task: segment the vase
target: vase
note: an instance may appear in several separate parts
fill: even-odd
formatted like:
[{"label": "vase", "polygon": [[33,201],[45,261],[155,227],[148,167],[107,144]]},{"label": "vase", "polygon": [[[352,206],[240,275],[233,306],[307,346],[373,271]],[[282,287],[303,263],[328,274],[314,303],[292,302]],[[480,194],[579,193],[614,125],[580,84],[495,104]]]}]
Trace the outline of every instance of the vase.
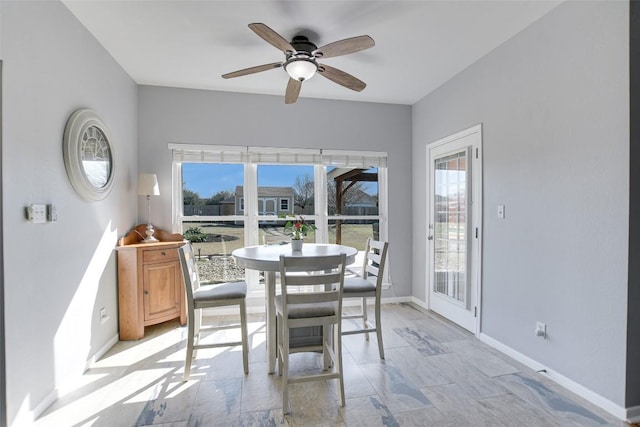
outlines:
[{"label": "vase", "polygon": [[298,252],[302,250],[302,248],[304,240],[302,239],[292,239],[291,241],[292,251]]}]

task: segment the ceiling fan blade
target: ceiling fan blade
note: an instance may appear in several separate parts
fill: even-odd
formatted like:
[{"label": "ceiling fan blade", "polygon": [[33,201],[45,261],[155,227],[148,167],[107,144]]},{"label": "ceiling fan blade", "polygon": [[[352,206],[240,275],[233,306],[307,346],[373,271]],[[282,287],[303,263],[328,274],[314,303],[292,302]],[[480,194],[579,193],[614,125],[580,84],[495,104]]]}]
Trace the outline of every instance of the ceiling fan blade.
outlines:
[{"label": "ceiling fan blade", "polygon": [[285,104],[292,104],[296,102],[298,98],[301,88],[302,82],[296,79],[290,78],[286,88],[285,99]]},{"label": "ceiling fan blade", "polygon": [[292,52],[296,50],[293,47],[289,42],[276,32],[266,25],[262,23],[252,23],[247,26],[252,30],[259,36],[273,46],[279,49],[284,52],[290,51]]},{"label": "ceiling fan blade", "polygon": [[340,70],[323,64],[319,64],[318,70],[319,74],[334,82],[347,88],[358,92],[362,91],[366,87],[365,83],[353,76],[345,72]]},{"label": "ceiling fan blade", "polygon": [[348,54],[364,50],[373,47],[375,44],[374,40],[368,35],[361,36],[345,39],[322,46],[312,53],[318,57],[325,58],[335,57]]},{"label": "ceiling fan blade", "polygon": [[232,72],[221,75],[223,76],[221,77],[226,79],[231,78],[243,76],[260,72],[282,67],[283,64],[280,62],[276,62],[274,63],[266,64],[252,67]]}]

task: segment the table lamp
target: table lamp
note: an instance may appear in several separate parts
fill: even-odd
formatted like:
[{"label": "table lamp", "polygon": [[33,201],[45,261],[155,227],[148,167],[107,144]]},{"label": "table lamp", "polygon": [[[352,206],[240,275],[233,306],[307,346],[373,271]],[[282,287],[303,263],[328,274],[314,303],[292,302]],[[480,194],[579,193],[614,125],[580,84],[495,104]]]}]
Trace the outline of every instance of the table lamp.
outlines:
[{"label": "table lamp", "polygon": [[138,180],[138,195],[143,195],[147,197],[148,213],[148,222],[145,233],[146,235],[142,242],[145,243],[159,242],[153,235],[155,231],[151,222],[151,213],[150,200],[152,195],[156,196],[160,195],[158,182],[156,174],[140,174]]}]

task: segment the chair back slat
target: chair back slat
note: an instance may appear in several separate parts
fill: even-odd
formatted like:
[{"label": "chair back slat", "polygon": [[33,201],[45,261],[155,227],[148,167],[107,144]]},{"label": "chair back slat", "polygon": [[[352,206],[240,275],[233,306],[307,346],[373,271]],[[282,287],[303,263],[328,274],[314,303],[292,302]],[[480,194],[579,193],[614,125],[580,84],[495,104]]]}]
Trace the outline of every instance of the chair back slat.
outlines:
[{"label": "chair back slat", "polygon": [[287,295],[288,303],[289,305],[302,304],[309,304],[330,302],[334,302],[338,300],[339,296],[339,291],[321,291],[323,292],[299,293],[291,293]]},{"label": "chair back slat", "polygon": [[335,268],[339,263],[335,261],[341,256],[338,254],[334,255],[323,255],[311,257],[297,256],[287,256],[283,255],[286,259],[286,266],[288,272],[297,271],[318,272],[318,273]]},{"label": "chair back slat", "polygon": [[[345,254],[310,257],[280,255],[280,268],[283,311],[288,312],[286,306],[296,304],[307,304],[333,302],[336,304],[336,313],[341,312],[342,296],[342,290],[344,278],[345,260]],[[322,290],[299,293],[292,292],[289,288],[309,285],[323,285]],[[306,271],[310,274],[300,274],[301,271]]]},{"label": "chair back slat", "polygon": [[380,254],[373,252],[369,252],[368,254],[368,258],[369,260],[378,264],[382,263],[381,262],[381,258]]},{"label": "chair back slat", "polygon": [[365,270],[367,274],[365,275],[367,276],[372,275],[377,277],[380,276],[380,269],[377,267],[371,264],[368,264]]},{"label": "chair back slat", "polygon": [[370,276],[376,276],[376,286],[379,292],[382,283],[384,270],[386,262],[388,246],[388,242],[382,241],[378,241],[368,238],[366,244],[363,269],[362,272],[362,277],[366,279]]},{"label": "chair back slat", "polygon": [[315,285],[320,285],[330,283],[335,283],[339,282],[339,273],[323,274],[306,274],[290,275],[288,276],[287,285],[292,286]]},{"label": "chair back slat", "polygon": [[266,234],[266,232],[263,236],[263,244],[266,245],[283,245],[289,243],[290,243],[291,238],[289,236],[283,235],[274,235]]}]

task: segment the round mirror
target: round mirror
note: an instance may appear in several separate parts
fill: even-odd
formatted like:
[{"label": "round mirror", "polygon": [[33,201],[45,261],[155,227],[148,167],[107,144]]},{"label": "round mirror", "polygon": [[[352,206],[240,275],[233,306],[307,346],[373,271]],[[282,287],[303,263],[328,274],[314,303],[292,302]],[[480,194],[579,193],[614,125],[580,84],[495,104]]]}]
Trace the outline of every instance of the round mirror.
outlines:
[{"label": "round mirror", "polygon": [[110,192],[113,182],[114,175],[113,148],[110,143],[110,136],[105,126],[94,111],[86,109],[80,109],[73,113],[66,124],[63,143],[63,152],[66,170],[71,183],[76,192],[85,199],[93,201],[103,199]]},{"label": "round mirror", "polygon": [[109,181],[111,174],[111,149],[107,138],[104,133],[99,127],[93,125],[88,127],[82,136],[82,140],[80,150],[82,154],[82,164],[84,172],[91,184],[97,188],[103,188]]}]

